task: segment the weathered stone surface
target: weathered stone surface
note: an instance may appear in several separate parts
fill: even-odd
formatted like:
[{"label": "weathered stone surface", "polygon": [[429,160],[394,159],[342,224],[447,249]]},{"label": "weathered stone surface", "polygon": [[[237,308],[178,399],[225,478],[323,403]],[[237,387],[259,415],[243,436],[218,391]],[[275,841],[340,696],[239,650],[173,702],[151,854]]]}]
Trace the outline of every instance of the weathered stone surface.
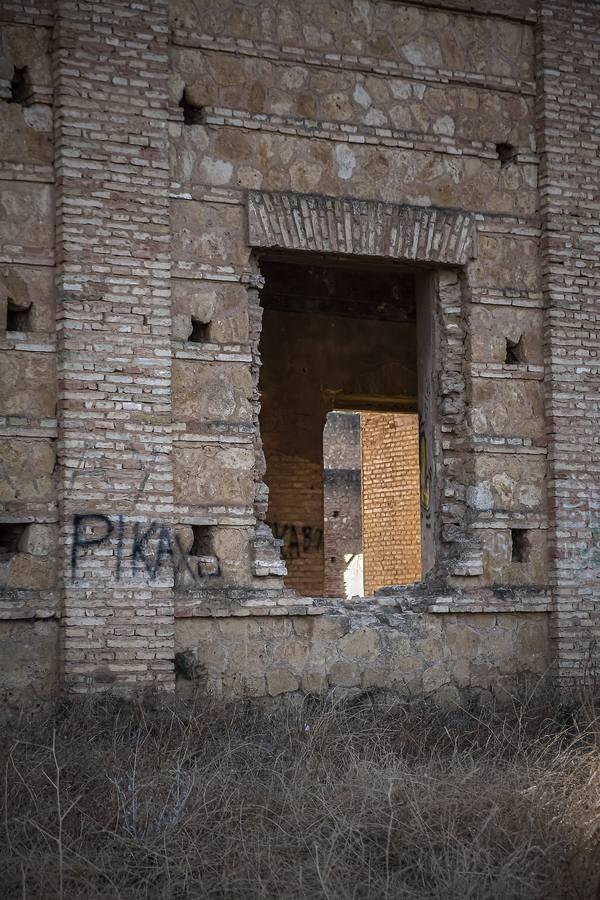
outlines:
[{"label": "weathered stone surface", "polygon": [[190,653],[208,672],[207,688],[223,696],[251,696],[266,677],[267,691],[272,695],[300,690],[320,695],[331,688],[338,690],[377,687],[412,693],[431,693],[442,703],[459,700],[459,691],[473,687],[496,688],[503,678],[508,684],[542,673],[549,657],[547,620],[545,614],[500,614],[422,615],[411,613],[396,616],[393,625],[376,621],[357,613],[352,631],[341,636],[337,621],[340,617],[329,614],[310,617],[262,616],[245,618],[177,619],[176,646]]},{"label": "weathered stone surface", "polygon": [[57,691],[60,665],[59,648],[59,626],[56,620],[27,622],[8,622],[0,621],[0,696],[4,702],[11,704],[33,703],[51,697]]},{"label": "weathered stone surface", "polygon": [[0,270],[0,294],[11,307],[28,311],[27,320],[27,330],[33,332],[55,333],[56,323],[54,274],[52,268],[41,266],[1,265]]},{"label": "weathered stone surface", "polygon": [[233,284],[208,284],[190,279],[174,279],[172,284],[173,300],[173,338],[186,341],[189,335],[192,315],[199,317],[200,321],[210,323],[210,341],[225,343],[246,343],[248,339],[248,300],[246,287]]},{"label": "weathered stone surface", "polygon": [[253,451],[246,447],[208,445],[194,448],[176,447],[174,457],[175,495],[178,502],[191,505],[223,504],[228,505],[251,505],[254,494],[254,478],[252,470],[254,459]]},{"label": "weathered stone surface", "polygon": [[520,343],[521,364],[539,366],[543,364],[543,344],[542,323],[543,313],[541,309],[521,308],[517,306],[498,306],[482,304],[474,304],[470,312],[470,343],[473,362],[505,364],[507,351],[507,339],[514,343]]},{"label": "weathered stone surface", "polygon": [[[381,200],[381,183],[386,183],[385,198],[386,202],[527,215],[535,213],[537,198],[533,174],[526,165],[516,167],[512,183],[508,186],[496,160],[448,156],[438,153],[367,145],[360,143],[325,141],[307,142],[305,138],[262,131],[252,134],[240,128],[208,129],[198,126],[193,129],[183,129],[181,137],[172,138],[177,147],[175,177],[186,187],[216,183],[215,187],[262,187],[272,191],[292,191],[330,196]],[[215,232],[215,238],[195,241],[195,252],[217,261],[224,242],[230,239],[227,222],[207,213],[205,217]],[[190,239],[183,233],[199,218],[195,212],[186,214],[187,224],[182,221],[183,211],[177,207],[194,204],[176,202],[174,206],[174,227],[185,237],[178,255],[191,253]],[[219,168],[217,176],[199,163],[205,155],[214,160],[230,160],[232,168],[230,173]],[[261,184],[248,183],[242,175],[250,169],[268,173],[268,182],[263,176]],[[232,245],[231,260],[243,257],[242,249]]]},{"label": "weathered stone surface", "polygon": [[220,204],[213,205],[191,201],[182,201],[174,200],[171,206],[171,227],[173,238],[173,259],[177,267],[182,270],[197,271],[204,264],[221,265],[227,267],[247,265],[249,255],[249,250],[244,239],[243,212],[239,207]]},{"label": "weathered stone surface", "polygon": [[[440,86],[412,81],[406,78],[361,73],[350,70],[330,70],[251,57],[237,57],[224,53],[200,53],[190,48],[178,47],[174,51],[171,97],[178,104],[185,84],[187,97],[195,106],[228,108],[262,115],[393,128],[431,136],[439,133],[465,140],[497,142],[501,140],[529,149],[534,141],[533,104],[531,98],[454,84]],[[226,167],[228,160],[222,160],[221,165]]]},{"label": "weathered stone surface", "polygon": [[284,5],[272,1],[262,6],[260,16],[252,9],[240,10],[235,6],[226,6],[213,0],[208,4],[201,0],[181,0],[172,8],[171,19],[174,27],[188,33],[196,31],[248,41],[266,41],[294,47],[306,47],[316,51],[366,55],[404,61],[416,66],[439,66],[502,76],[533,78],[533,35],[530,26],[514,21],[456,13],[452,14],[439,9],[421,8],[390,3],[348,6],[340,0],[327,7],[315,0],[303,6],[301,16],[296,5],[290,0]]},{"label": "weathered stone surface", "polygon": [[539,382],[510,380],[496,381],[481,378],[473,380],[471,405],[469,411],[470,424],[475,434],[526,438],[542,440],[545,434],[544,421],[544,406],[543,387]]},{"label": "weathered stone surface", "polygon": [[46,440],[31,440],[0,437],[0,503],[31,500],[49,500],[53,493],[53,474],[55,463],[55,453],[52,441]]},{"label": "weathered stone surface", "polygon": [[54,248],[54,214],[53,189],[50,185],[1,181],[0,186],[0,240],[4,248],[3,257],[11,260],[35,263],[52,261]]},{"label": "weathered stone surface", "polygon": [[525,512],[543,512],[545,508],[546,494],[545,495],[546,463],[544,456],[520,456],[516,454],[478,455],[475,460],[475,473],[476,485],[469,489],[469,505],[475,510],[481,511],[496,510],[519,510]]},{"label": "weathered stone surface", "polygon": [[53,417],[56,412],[57,387],[54,356],[47,353],[38,353],[14,351],[9,354],[0,354],[0,414],[9,415]]},{"label": "weathered stone surface", "polygon": [[[475,287],[501,289],[509,288],[516,290],[540,291],[539,246],[537,239],[524,236],[480,234],[478,238],[478,257],[469,268],[468,276],[470,284]],[[534,212],[534,209],[524,210],[520,212]]]},{"label": "weathered stone surface", "polygon": [[482,528],[479,533],[484,552],[484,574],[488,583],[496,585],[542,585],[546,583],[548,566],[547,529],[535,528],[526,529],[527,550],[525,561],[513,560],[513,546],[510,530],[503,528]]},{"label": "weathered stone surface", "polygon": [[210,363],[186,359],[173,361],[173,415],[176,420],[195,421],[204,420],[250,424],[252,417],[252,409],[250,403],[253,390],[253,381],[248,365],[244,364]]}]

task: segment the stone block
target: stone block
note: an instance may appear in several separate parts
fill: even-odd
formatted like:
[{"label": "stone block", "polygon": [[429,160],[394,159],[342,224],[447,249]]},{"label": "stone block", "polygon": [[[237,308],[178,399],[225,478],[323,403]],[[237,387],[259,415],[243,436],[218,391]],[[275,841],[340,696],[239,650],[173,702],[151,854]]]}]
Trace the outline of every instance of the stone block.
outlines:
[{"label": "stone block", "polygon": [[0,267],[0,293],[15,309],[28,310],[27,321],[27,331],[36,332],[54,333],[56,328],[56,310],[54,276],[54,269],[44,266],[23,266],[6,264]]},{"label": "stone block", "polygon": [[243,343],[248,341],[248,295],[245,287],[237,284],[208,284],[190,279],[180,279],[174,278],[172,282],[173,328],[173,338],[186,340],[190,332],[190,323],[192,314],[203,322],[210,322],[210,340],[222,343]]},{"label": "stone block", "polygon": [[15,501],[51,500],[54,491],[53,476],[55,461],[55,454],[53,442],[49,440],[32,440],[16,438],[0,438],[0,503]]},{"label": "stone block", "polygon": [[310,671],[303,674],[301,684],[302,690],[309,694],[320,695],[326,692],[328,688],[328,683],[327,676],[321,672]]},{"label": "stone block", "polygon": [[282,668],[274,668],[267,672],[266,680],[267,684],[267,689],[270,696],[276,696],[283,693],[293,692],[298,690],[300,686],[300,681],[297,676],[286,669]]},{"label": "stone block", "polygon": [[0,129],[5,136],[1,146],[0,155],[3,161],[18,163],[26,162],[32,164],[52,166],[53,160],[52,125],[51,115],[47,116],[39,115],[34,118],[19,104],[0,103]]},{"label": "stone block", "polygon": [[244,211],[242,207],[185,200],[174,200],[171,205],[171,222],[173,258],[176,267],[193,271],[195,267],[207,264],[243,267],[247,265],[250,251],[244,238]]},{"label": "stone block", "polygon": [[544,402],[543,387],[540,382],[475,378],[472,383],[472,400],[469,412],[470,424],[475,434],[526,438],[541,441],[545,436]]},{"label": "stone block", "polygon": [[[469,265],[469,283],[475,287],[502,289],[508,288],[517,290],[540,291],[539,252],[538,242],[535,238],[506,235],[493,235],[485,234],[478,237],[478,257]],[[529,189],[529,193],[536,197],[536,192]]]},{"label": "stone block", "polygon": [[513,342],[520,342],[523,362],[538,366],[543,364],[543,313],[542,309],[522,308],[515,306],[494,306],[486,304],[473,304],[470,311],[470,341],[472,362],[505,364],[506,356],[506,340],[509,339]]},{"label": "stone block", "polygon": [[15,553],[8,558],[3,557],[0,563],[0,587],[12,589],[47,589],[54,586],[56,575],[56,559],[43,556],[36,556],[24,553]]},{"label": "stone block", "polygon": [[497,585],[501,584],[514,585],[544,585],[547,581],[548,553],[546,529],[537,528],[526,529],[528,549],[525,561],[517,561],[512,558],[512,538],[510,529],[480,529],[479,532],[484,554],[484,575],[487,583]]},{"label": "stone block", "polygon": [[507,510],[527,512],[543,512],[546,504],[546,458],[541,456],[521,455],[516,454],[478,454],[475,458],[475,486],[470,488],[468,492],[469,505],[477,511],[495,510]]},{"label": "stone block", "polygon": [[[451,658],[458,659],[468,659],[473,658],[479,655],[483,647],[481,634],[479,630],[471,627],[462,617],[458,617],[457,624],[446,624],[445,633],[445,645]],[[489,627],[494,626],[495,616],[489,616]]]},{"label": "stone block", "polygon": [[4,246],[4,254],[18,261],[47,262],[52,261],[54,248],[54,198],[52,186],[38,183],[1,181],[0,186],[0,243]]},{"label": "stone block", "polygon": [[26,526],[20,539],[18,545],[18,552],[28,554],[35,556],[48,556],[52,555],[56,552],[57,534],[56,526],[33,523]]},{"label": "stone block", "polygon": [[176,447],[174,453],[175,501],[191,506],[216,504],[250,506],[254,497],[254,478],[253,471],[254,453],[251,447],[224,445],[207,445],[200,447]]},{"label": "stone block", "polygon": [[349,618],[345,615],[332,615],[324,614],[317,617],[303,618],[294,619],[294,630],[300,636],[306,636],[317,642],[322,642],[337,641],[349,632]]},{"label": "stone block", "polygon": [[252,420],[252,407],[250,402],[253,390],[253,379],[248,365],[237,363],[212,363],[187,359],[174,359],[172,366],[173,390],[173,416],[178,421],[191,421],[206,420],[220,422],[250,424]]},{"label": "stone block", "polygon": [[38,620],[34,621],[0,621],[0,697],[9,703],[29,703],[51,697],[58,689],[58,683],[60,666],[59,649],[59,623],[54,620]]},{"label": "stone block", "polygon": [[0,415],[9,415],[55,417],[56,405],[57,390],[55,360],[53,354],[16,351],[0,352]]},{"label": "stone block", "polygon": [[379,654],[379,639],[377,630],[373,628],[359,628],[346,635],[339,641],[338,645],[340,654],[346,657],[373,659]]},{"label": "stone block", "polygon": [[352,687],[360,684],[361,678],[361,670],[358,664],[340,660],[332,665],[329,672],[329,678],[331,685],[336,686]]}]

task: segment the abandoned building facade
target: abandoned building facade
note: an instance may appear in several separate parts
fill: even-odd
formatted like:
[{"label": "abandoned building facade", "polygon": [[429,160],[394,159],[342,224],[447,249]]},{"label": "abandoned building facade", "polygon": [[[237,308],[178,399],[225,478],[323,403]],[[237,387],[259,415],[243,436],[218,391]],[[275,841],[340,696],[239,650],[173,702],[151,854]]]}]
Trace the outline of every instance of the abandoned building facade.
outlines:
[{"label": "abandoned building facade", "polygon": [[600,4],[595,0],[25,0],[2,0],[0,223],[0,693],[11,702],[47,697],[56,691],[206,690],[225,697],[384,688],[456,699],[464,690],[486,697],[549,677],[567,694],[593,676],[600,660],[600,190]]}]

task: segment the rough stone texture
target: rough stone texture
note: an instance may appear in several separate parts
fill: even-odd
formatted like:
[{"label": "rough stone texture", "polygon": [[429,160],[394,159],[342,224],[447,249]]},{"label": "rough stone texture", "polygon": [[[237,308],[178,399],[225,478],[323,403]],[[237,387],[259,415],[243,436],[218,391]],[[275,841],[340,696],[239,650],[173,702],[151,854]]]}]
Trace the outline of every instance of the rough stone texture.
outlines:
[{"label": "rough stone texture", "polygon": [[20,706],[24,703],[31,704],[43,702],[55,694],[59,685],[59,627],[57,622],[52,620],[0,622],[0,697],[3,703]]},{"label": "rough stone texture", "polygon": [[[196,675],[215,696],[240,697],[266,694],[273,696],[302,689],[309,693],[322,694],[332,689],[340,691],[386,687],[408,695],[433,694],[443,703],[459,699],[463,690],[490,699],[493,694],[506,701],[508,692],[537,684],[548,668],[547,617],[543,614],[424,615],[417,613],[365,613],[350,605],[333,613],[326,610],[320,615],[237,618],[198,618],[177,621],[176,647],[193,653]],[[183,693],[195,691],[194,680],[180,679],[177,685]]]},{"label": "rough stone texture", "polygon": [[[554,660],[566,688],[581,682],[597,666],[600,487],[598,461],[598,137],[596,125],[599,11],[598,0],[378,0],[272,0],[250,5],[227,0],[5,2],[0,13],[0,123],[6,136],[0,149],[0,439],[3,473],[0,514],[5,544],[0,614],[15,646],[39,633],[40,663],[36,675],[26,649],[1,681],[32,696],[29,684],[55,679],[57,619],[63,616],[60,660],[65,683],[76,690],[174,688],[175,616],[179,647],[193,649],[217,692],[258,694],[393,685],[424,691],[508,684]],[[389,401],[393,378],[421,418],[423,586],[395,590],[386,623],[379,618],[379,597],[344,629],[345,608],[327,611],[283,588],[281,550],[290,558],[290,538],[271,534],[278,487],[269,495],[269,463],[299,477],[298,495],[314,480],[313,500],[321,489],[322,455],[301,453],[302,425],[269,455],[268,384],[286,378],[268,369],[269,273],[264,251],[310,252],[308,268],[322,265],[326,251],[392,268],[410,265],[417,296],[394,356],[357,321],[356,338],[369,348],[347,354],[358,376],[331,389],[367,403]],[[276,337],[283,354],[292,350],[305,295],[290,297],[289,330]],[[320,415],[310,439],[320,445],[324,417],[336,405],[323,380],[312,396]],[[324,357],[331,373],[353,341],[337,341]],[[553,653],[541,647],[550,617]],[[312,526],[324,523],[322,493]],[[28,69],[15,96],[15,71]]]},{"label": "rough stone texture", "polygon": [[[0,689],[4,701],[17,703],[47,697],[57,689],[60,670],[57,575],[58,512],[55,481],[57,384],[56,365],[56,309],[54,287],[55,217],[53,115],[53,88],[51,54],[51,14],[41,8],[34,14],[12,3],[0,11],[0,127],[3,137],[0,147],[0,499]],[[26,82],[18,102],[13,102],[11,84],[17,70],[26,70]]]}]

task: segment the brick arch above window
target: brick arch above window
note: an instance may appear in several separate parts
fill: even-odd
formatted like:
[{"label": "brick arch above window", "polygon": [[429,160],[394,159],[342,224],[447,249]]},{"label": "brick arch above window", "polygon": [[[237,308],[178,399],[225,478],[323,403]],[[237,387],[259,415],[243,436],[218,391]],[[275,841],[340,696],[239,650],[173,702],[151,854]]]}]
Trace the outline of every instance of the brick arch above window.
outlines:
[{"label": "brick arch above window", "polygon": [[476,227],[474,214],[458,210],[397,204],[375,201],[288,192],[248,191],[248,241],[250,246],[327,253],[361,255],[440,264],[463,266],[476,256]]}]

